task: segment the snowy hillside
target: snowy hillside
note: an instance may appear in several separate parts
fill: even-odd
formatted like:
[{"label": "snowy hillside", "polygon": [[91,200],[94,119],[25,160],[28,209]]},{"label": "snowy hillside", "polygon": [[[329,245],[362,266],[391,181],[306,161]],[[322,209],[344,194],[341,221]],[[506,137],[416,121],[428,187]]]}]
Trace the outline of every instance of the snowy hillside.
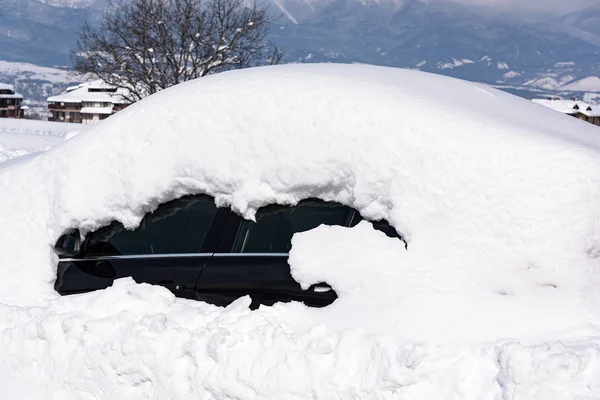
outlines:
[{"label": "snowy hillside", "polygon": [[[5,399],[287,399],[493,399],[552,400],[600,398],[600,185],[600,138],[596,127],[480,84],[414,71],[365,66],[328,64],[269,67],[224,73],[181,84],[137,103],[63,145],[0,170],[0,383]],[[192,192],[214,195],[217,203],[251,219],[259,207],[270,204],[294,204],[305,197],[341,202],[372,220],[387,219],[408,242],[388,238],[365,220],[352,229],[324,225],[293,237],[290,261],[293,276],[304,286],[323,281],[330,283],[340,298],[321,310],[290,302],[249,311],[250,298],[242,298],[225,308],[177,298],[166,289],[122,279],[106,290],[60,298],[53,290],[57,261],[51,247],[65,228],[78,227],[87,233],[116,219],[131,228],[159,204]]]},{"label": "snowy hillside", "polygon": [[47,109],[47,97],[63,92],[68,87],[81,83],[85,78],[78,76],[64,68],[58,68],[44,67],[28,63],[0,61],[0,82],[6,82],[12,84],[16,91],[24,95],[25,103],[33,110],[44,116]]}]

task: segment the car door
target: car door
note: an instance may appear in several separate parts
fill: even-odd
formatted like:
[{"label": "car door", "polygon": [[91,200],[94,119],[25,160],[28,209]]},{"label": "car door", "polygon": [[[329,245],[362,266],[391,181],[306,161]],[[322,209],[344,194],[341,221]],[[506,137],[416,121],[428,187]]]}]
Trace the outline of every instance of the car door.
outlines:
[{"label": "car door", "polygon": [[133,230],[126,229],[121,223],[115,222],[89,235],[84,242],[82,250],[77,257],[60,259],[55,289],[62,294],[69,294],[87,292],[108,287],[116,278],[131,277],[137,282],[164,286],[173,292],[178,297],[193,298],[195,284],[201,270],[213,254],[219,239],[225,220],[229,213],[226,209],[217,209],[212,198],[208,196],[187,196],[160,206],[153,212],[145,216],[138,227]]},{"label": "car door", "polygon": [[288,255],[293,234],[315,228],[321,224],[349,226],[354,218],[354,210],[337,203],[328,203],[316,200],[304,201],[293,207],[271,206],[259,210],[256,216],[256,222],[245,220],[232,213],[228,217],[217,251],[204,268],[196,286],[196,298],[216,305],[225,306],[243,296],[249,295],[252,300],[251,308],[255,308],[262,304],[269,305],[282,301],[300,301],[310,306],[319,307],[331,304],[338,296],[326,283],[315,285],[304,291],[290,274]]}]

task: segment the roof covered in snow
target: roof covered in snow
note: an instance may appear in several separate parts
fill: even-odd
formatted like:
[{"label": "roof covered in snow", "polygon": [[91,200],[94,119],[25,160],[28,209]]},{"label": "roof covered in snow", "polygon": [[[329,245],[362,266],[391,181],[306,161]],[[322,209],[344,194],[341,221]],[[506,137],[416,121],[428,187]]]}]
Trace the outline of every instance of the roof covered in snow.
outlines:
[{"label": "roof covered in snow", "polygon": [[[55,149],[0,171],[0,302],[1,334],[0,354],[11,354],[1,359],[3,391],[26,399],[87,393],[91,399],[126,393],[129,398],[299,398],[459,398],[463,399],[502,398],[600,398],[600,169],[600,138],[597,128],[484,85],[421,72],[371,66],[330,64],[276,66],[223,73],[184,83],[142,100]],[[166,289],[122,279],[107,290],[61,298],[53,290],[57,260],[51,247],[65,228],[78,227],[87,232],[116,220],[135,228],[145,213],[170,200],[193,192],[213,195],[217,203],[251,219],[259,207],[273,203],[292,204],[308,197],[351,205],[369,220],[386,219],[406,238],[408,246],[375,230],[367,221],[352,228],[323,226],[294,236],[290,258],[292,274],[303,286],[325,281],[332,285],[340,297],[330,306],[317,310],[290,302],[250,311],[245,297],[225,309],[173,297]]]},{"label": "roof covered in snow", "polygon": [[558,97],[546,99],[532,99],[533,102],[566,114],[573,115],[581,113],[589,117],[600,117],[600,105],[593,105],[582,101],[574,100],[566,100]]},{"label": "roof covered in snow", "polygon": [[7,91],[11,92],[9,93],[11,94],[4,94],[0,93],[0,98],[7,99],[21,99],[24,97],[20,94],[15,92],[13,86],[9,84],[1,83],[0,84],[0,90]]},{"label": "roof covered in snow", "polygon": [[127,94],[126,90],[122,88],[116,88],[107,84],[101,80],[96,80],[91,82],[87,82],[76,86],[69,87],[64,93],[54,96],[49,96],[47,102],[68,103],[97,102],[107,102],[115,104],[124,104],[128,103],[122,96]]}]

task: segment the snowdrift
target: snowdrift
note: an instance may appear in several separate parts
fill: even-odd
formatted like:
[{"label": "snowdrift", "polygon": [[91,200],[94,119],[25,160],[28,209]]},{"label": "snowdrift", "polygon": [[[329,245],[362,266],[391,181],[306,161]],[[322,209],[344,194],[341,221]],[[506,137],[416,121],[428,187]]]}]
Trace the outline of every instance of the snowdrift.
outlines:
[{"label": "snowdrift", "polygon": [[[551,399],[600,398],[599,294],[600,216],[600,138],[598,128],[482,85],[414,71],[355,65],[296,65],[252,69],[220,74],[177,86],[137,103],[61,146],[0,171],[0,371],[7,398],[90,398],[325,399],[456,398]],[[323,227],[294,236],[290,259],[293,275],[304,285],[327,280],[341,297],[325,309],[309,309],[295,302],[248,311],[249,299],[241,299],[226,309],[175,298],[164,289],[122,280],[103,292],[59,298],[53,290],[57,260],[51,246],[66,227],[93,230],[116,219],[131,227],[162,202],[190,193],[209,193],[220,206],[228,206],[250,219],[259,207],[273,203],[292,204],[311,196],[352,206],[368,219],[386,218],[407,239],[408,247],[374,230],[367,221],[353,228]]]}]

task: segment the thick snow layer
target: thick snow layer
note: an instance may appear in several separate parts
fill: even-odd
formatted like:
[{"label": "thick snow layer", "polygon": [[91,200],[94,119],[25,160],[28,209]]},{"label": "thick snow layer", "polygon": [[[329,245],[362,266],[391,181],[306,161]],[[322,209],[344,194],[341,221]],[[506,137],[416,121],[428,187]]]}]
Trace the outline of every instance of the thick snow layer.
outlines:
[{"label": "thick snow layer", "polygon": [[11,159],[40,152],[51,148],[61,143],[66,139],[74,136],[86,129],[86,126],[43,121],[1,118],[0,121],[0,163],[4,162]]},{"label": "thick snow layer", "polygon": [[[101,90],[116,89],[101,80],[96,80],[94,81],[86,82],[79,85],[67,88],[67,91],[58,95],[48,97],[48,102],[80,103],[84,102],[95,103],[108,103],[121,104],[128,102],[121,97],[129,94],[127,90],[118,87],[117,92],[98,91]],[[112,111],[112,104],[110,110],[109,115]],[[101,113],[95,111],[92,113]],[[83,107],[89,109],[90,107]],[[81,112],[84,113],[83,109]]]},{"label": "thick snow layer", "polygon": [[[182,84],[135,104],[61,146],[0,170],[0,366],[0,383],[7,398],[53,398],[360,399],[536,399],[600,399],[600,268],[600,138],[595,127],[480,84],[420,72],[359,65],[295,65],[263,68],[225,73]],[[188,193],[207,193],[251,219],[258,208],[271,203],[291,204],[312,196],[353,206],[369,219],[387,218],[406,238],[409,246],[381,234],[366,221],[353,228],[323,226],[294,236],[290,259],[293,275],[304,285],[325,280],[337,290],[340,299],[325,309],[309,309],[295,302],[250,311],[245,297],[224,309],[197,302],[176,299],[165,289],[121,280],[105,291],[61,298],[52,290],[57,260],[50,247],[65,228],[95,229],[117,218],[131,228],[160,203]]]},{"label": "thick snow layer", "polygon": [[589,117],[596,117],[600,116],[600,106],[587,103],[582,101],[566,100],[556,98],[551,100],[545,99],[533,99],[532,101],[543,106],[547,107],[560,112],[571,115],[580,113],[585,115]]}]

